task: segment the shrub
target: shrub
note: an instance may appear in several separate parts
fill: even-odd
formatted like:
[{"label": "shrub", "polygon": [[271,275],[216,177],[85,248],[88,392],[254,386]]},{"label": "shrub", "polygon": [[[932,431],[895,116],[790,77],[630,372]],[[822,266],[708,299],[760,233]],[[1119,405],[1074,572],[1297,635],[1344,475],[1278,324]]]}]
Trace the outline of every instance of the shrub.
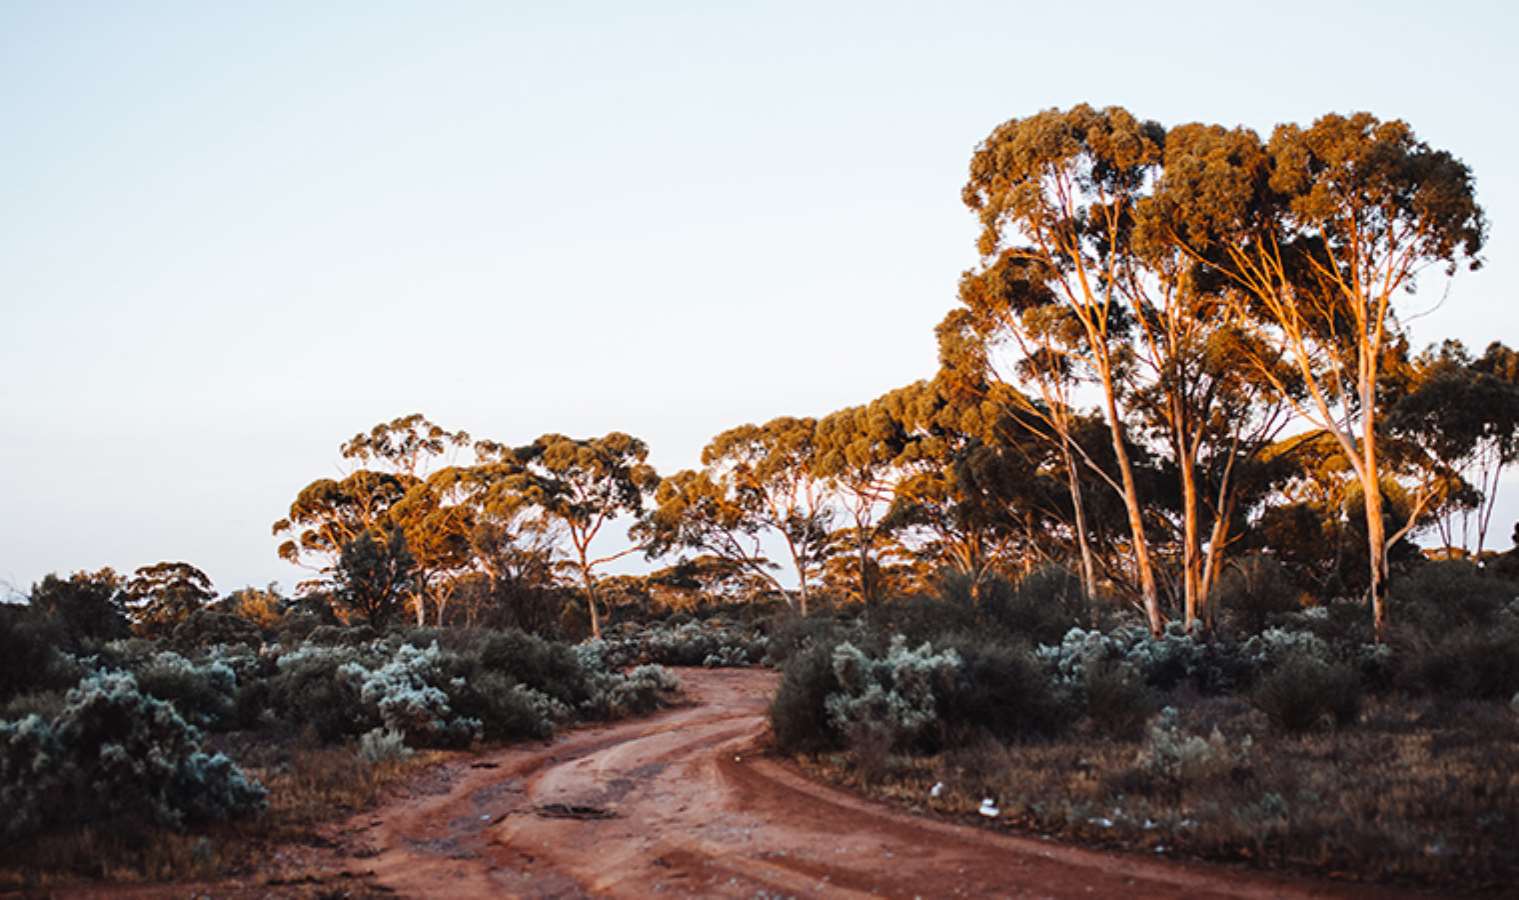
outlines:
[{"label": "shrub", "polygon": [[216,645],[241,645],[253,648],[259,647],[263,642],[262,632],[255,624],[239,616],[203,608],[191,613],[189,617],[174,627],[169,642],[182,649],[206,648]]},{"label": "shrub", "polygon": [[1178,622],[1168,625],[1160,638],[1153,638],[1145,628],[1134,625],[1118,627],[1108,632],[1073,628],[1065,634],[1058,645],[1043,645],[1036,650],[1036,655],[1052,672],[1058,683],[1078,690],[1084,682],[1086,669],[1092,665],[1121,662],[1131,667],[1150,686],[1167,691],[1185,681],[1206,694],[1228,691],[1249,673],[1232,644],[1199,641]]},{"label": "shrub", "polygon": [[1144,732],[1145,724],[1156,711],[1156,698],[1132,667],[1124,663],[1103,662],[1087,667],[1084,672],[1082,691],[1088,716],[1099,733],[1122,741],[1137,740]]},{"label": "shrub", "polygon": [[68,694],[65,710],[50,723],[35,715],[17,722],[0,722],[0,802],[7,810],[6,836],[14,840],[44,828],[107,818],[140,818],[171,827],[252,813],[265,807],[264,787],[246,777],[224,754],[207,755],[202,749],[200,734],[167,703],[141,693],[130,673],[113,672],[90,675]]},{"label": "shrub", "polygon": [[1274,726],[1290,733],[1305,732],[1330,719],[1337,726],[1354,723],[1360,711],[1361,687],[1356,673],[1344,664],[1327,662],[1306,652],[1289,654],[1258,682],[1250,701],[1264,713]]},{"label": "shrub", "polygon": [[66,640],[66,634],[58,623],[38,615],[26,606],[11,604],[0,604],[0,701],[4,701],[17,694],[52,687],[64,687],[50,683],[49,675],[57,648]]},{"label": "shrub", "polygon": [[402,761],[413,755],[413,751],[406,746],[404,733],[390,729],[378,728],[370,731],[361,736],[359,744],[359,756],[371,765]]},{"label": "shrub", "polygon": [[1247,734],[1238,746],[1232,746],[1215,726],[1207,738],[1185,732],[1176,709],[1166,706],[1155,718],[1149,727],[1147,740],[1135,758],[1136,768],[1149,775],[1178,785],[1211,779],[1248,764],[1253,742]]},{"label": "shrub", "polygon": [[1481,627],[1469,625],[1445,633],[1435,640],[1417,639],[1406,651],[1409,657],[1402,672],[1404,686],[1414,691],[1426,691],[1444,696],[1501,700],[1519,688],[1519,627]]},{"label": "shrub", "polygon": [[489,633],[479,645],[477,656],[482,670],[500,673],[569,707],[574,707],[590,698],[591,688],[582,659],[570,647],[513,629]]},{"label": "shrub", "polygon": [[983,639],[960,637],[941,643],[941,647],[958,660],[952,680],[939,689],[938,711],[946,733],[957,742],[978,734],[989,734],[1006,741],[1057,733],[1064,724],[1064,710],[1049,675],[1024,646]]},{"label": "shrub", "polygon": [[1519,593],[1519,584],[1487,573],[1464,559],[1423,563],[1392,583],[1390,602],[1398,618],[1427,633],[1438,633],[1462,625],[1490,625]]},{"label": "shrub", "polygon": [[822,752],[840,747],[841,735],[831,726],[825,704],[828,696],[838,691],[840,686],[833,668],[833,645],[817,642],[791,653],[785,665],[780,683],[770,708],[771,725],[779,749],[788,753]]},{"label": "shrub", "polygon": [[134,673],[139,687],[143,692],[172,704],[185,719],[198,727],[216,730],[232,726],[237,714],[237,678],[232,669],[221,661],[214,661],[198,666],[176,653],[166,651],[156,655],[137,668]]},{"label": "shrub", "polygon": [[450,706],[448,694],[436,684],[441,653],[438,644],[434,643],[422,650],[409,644],[402,645],[391,658],[375,668],[369,668],[359,661],[346,662],[337,669],[337,678],[357,691],[360,702],[374,710],[384,727],[404,733],[409,744],[417,746],[457,747],[466,745],[482,736],[483,725],[479,719],[456,715]]},{"label": "shrub", "polygon": [[833,669],[840,690],[827,696],[825,704],[830,723],[836,732],[862,740],[861,731],[879,731],[887,738],[886,743],[895,749],[911,749],[926,746],[939,736],[938,698],[952,691],[962,662],[953,650],[936,652],[928,642],[910,651],[904,638],[897,636],[882,657],[872,657],[847,642],[833,649]]},{"label": "shrub", "polygon": [[815,615],[803,618],[789,609],[783,609],[770,625],[768,645],[764,661],[773,666],[782,667],[794,656],[820,646],[831,648],[845,640],[853,640],[859,644],[858,626],[826,615]]},{"label": "shrub", "polygon": [[1079,575],[1063,567],[1045,564],[1021,578],[1010,590],[1004,583],[993,581],[983,595],[982,609],[987,618],[1006,632],[1032,643],[1052,643],[1058,641],[1069,629],[1090,621],[1093,609],[1092,599],[1086,596]]},{"label": "shrub", "polygon": [[276,673],[266,682],[268,710],[297,728],[310,725],[322,740],[330,742],[361,734],[381,724],[372,710],[360,702],[356,684],[338,677],[339,668],[369,656],[358,649],[343,647],[326,647],[308,644],[276,658]]}]

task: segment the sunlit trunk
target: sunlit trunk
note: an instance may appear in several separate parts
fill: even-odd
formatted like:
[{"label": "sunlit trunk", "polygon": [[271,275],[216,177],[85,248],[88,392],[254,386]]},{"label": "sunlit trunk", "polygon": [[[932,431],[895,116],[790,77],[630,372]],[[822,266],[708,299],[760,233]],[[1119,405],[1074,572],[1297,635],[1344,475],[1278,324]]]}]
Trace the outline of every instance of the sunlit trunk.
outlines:
[{"label": "sunlit trunk", "polygon": [[1199,501],[1195,471],[1190,455],[1184,451],[1178,461],[1181,472],[1184,527],[1183,544],[1183,571],[1184,623],[1190,629],[1199,618],[1202,602],[1201,587],[1203,562],[1200,545]]},{"label": "sunlit trunk", "polygon": [[1156,636],[1162,635],[1164,620],[1160,607],[1158,589],[1144,529],[1143,514],[1129,457],[1123,439],[1123,428],[1118,416],[1111,375],[1103,366],[1105,405],[1115,455],[1120,469],[1124,500],[1130,527],[1135,565],[1140,579],[1142,599],[1150,632]]},{"label": "sunlit trunk", "polygon": [[1062,437],[1062,453],[1066,467],[1068,488],[1073,507],[1074,523],[1081,564],[1083,590],[1088,601],[1092,600],[1096,594],[1096,584],[1095,565],[1087,533],[1083,496],[1075,460],[1070,448],[1069,437]]},{"label": "sunlit trunk", "polygon": [[1363,488],[1370,560],[1370,578],[1369,595],[1372,611],[1375,640],[1379,643],[1384,642],[1386,625],[1386,602],[1390,572],[1380,490],[1377,484],[1373,483]]}]

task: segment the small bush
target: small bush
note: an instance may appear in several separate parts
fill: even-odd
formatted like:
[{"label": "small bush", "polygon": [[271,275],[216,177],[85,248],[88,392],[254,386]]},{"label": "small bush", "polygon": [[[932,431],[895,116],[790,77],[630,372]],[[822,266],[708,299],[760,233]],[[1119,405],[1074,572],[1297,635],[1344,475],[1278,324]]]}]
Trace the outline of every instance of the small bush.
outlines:
[{"label": "small bush", "polygon": [[185,719],[198,727],[214,730],[230,727],[237,718],[237,679],[232,669],[224,663],[214,661],[198,666],[176,653],[165,651],[144,662],[134,672],[139,687],[143,692],[172,704]]},{"label": "small bush", "polygon": [[1331,663],[1305,653],[1295,653],[1288,656],[1258,682],[1250,701],[1264,713],[1274,726],[1289,733],[1300,733],[1313,729],[1327,720],[1341,726],[1353,723],[1359,715],[1361,700],[1361,686],[1355,672],[1343,664]]},{"label": "small bush", "polygon": [[266,791],[221,754],[209,755],[202,750],[200,734],[167,703],[141,693],[131,674],[117,672],[91,674],[69,693],[63,713],[50,723],[37,716],[0,724],[0,804],[7,810],[6,837],[15,840],[42,829],[110,818],[139,818],[170,827],[249,814],[265,807]]},{"label": "small bush", "polygon": [[1099,733],[1118,740],[1127,741],[1136,740],[1143,735],[1146,723],[1156,711],[1157,702],[1154,695],[1135,671],[1129,665],[1109,662],[1096,664],[1086,668],[1082,686],[1087,715]]},{"label": "small bush", "polygon": [[853,737],[863,730],[881,731],[892,748],[905,750],[920,748],[935,742],[942,732],[937,699],[952,691],[962,662],[953,650],[936,652],[929,643],[909,651],[904,639],[898,636],[882,657],[873,657],[846,642],[833,651],[833,667],[839,690],[827,696],[825,704],[833,730]]},{"label": "small bush", "polygon": [[1432,640],[1420,638],[1412,642],[1402,674],[1402,685],[1411,690],[1451,697],[1501,700],[1519,689],[1519,629],[1511,627],[1481,627],[1470,625],[1449,631]]},{"label": "small bush", "polygon": [[441,652],[437,643],[423,649],[404,643],[391,658],[375,668],[369,668],[359,661],[345,663],[336,670],[337,677],[356,691],[361,703],[373,709],[384,727],[404,733],[409,744],[416,746],[449,747],[464,746],[481,737],[484,724],[478,719],[457,715],[450,706],[448,693],[438,686]]},{"label": "small bush", "polygon": [[277,658],[275,674],[267,680],[267,694],[264,698],[270,712],[296,728],[311,727],[323,741],[332,742],[364,733],[381,724],[372,710],[361,703],[356,683],[338,677],[338,668],[368,657],[354,648],[307,645]]},{"label": "small bush", "polygon": [[1248,765],[1253,742],[1248,735],[1238,745],[1231,745],[1218,729],[1214,728],[1207,738],[1188,733],[1182,727],[1179,715],[1174,708],[1165,707],[1150,725],[1146,742],[1136,757],[1136,768],[1148,775],[1179,785],[1203,781],[1227,774],[1237,768]]},{"label": "small bush", "polygon": [[785,665],[780,683],[770,708],[770,719],[778,748],[787,753],[811,753],[836,749],[841,745],[842,735],[833,729],[825,705],[828,696],[841,689],[833,667],[833,646],[826,643],[816,643],[791,653]]},{"label": "small bush", "polygon": [[405,744],[405,734],[391,729],[376,728],[361,736],[359,744],[359,756],[371,765],[402,761],[413,755],[413,751]]},{"label": "small bush", "polygon": [[978,734],[989,734],[1005,741],[1014,741],[1057,733],[1066,723],[1066,712],[1047,672],[1021,644],[1006,644],[984,639],[962,637],[945,641],[940,645],[959,660],[953,679],[940,690],[938,708],[944,731],[952,741],[961,741]]}]

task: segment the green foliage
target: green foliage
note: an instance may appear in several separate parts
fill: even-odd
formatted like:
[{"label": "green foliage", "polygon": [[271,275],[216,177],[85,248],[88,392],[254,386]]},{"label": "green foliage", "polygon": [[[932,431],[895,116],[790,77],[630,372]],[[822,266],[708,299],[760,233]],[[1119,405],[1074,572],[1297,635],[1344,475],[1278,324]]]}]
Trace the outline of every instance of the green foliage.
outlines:
[{"label": "green foliage", "polygon": [[1281,563],[1273,557],[1257,555],[1238,560],[1228,567],[1216,585],[1210,602],[1220,609],[1239,630],[1251,634],[1260,633],[1274,618],[1302,609],[1304,594]]},{"label": "green foliage", "polygon": [[139,689],[145,694],[170,703],[186,721],[200,728],[216,731],[231,727],[236,719],[238,686],[235,672],[224,663],[213,660],[199,666],[175,652],[165,651],[145,661],[133,670]]},{"label": "green foliage", "polygon": [[1122,741],[1134,740],[1142,735],[1146,723],[1156,711],[1157,697],[1147,686],[1142,677],[1128,664],[1105,661],[1086,667],[1083,673],[1082,691],[1086,704],[1086,714],[1100,734]]},{"label": "green foliage", "polygon": [[1231,744],[1216,726],[1206,738],[1186,732],[1176,709],[1166,706],[1151,722],[1145,744],[1136,756],[1135,765],[1137,769],[1153,777],[1177,784],[1205,781],[1217,778],[1249,764],[1253,742],[1249,735],[1237,744]]},{"label": "green foliage", "polygon": [[1401,620],[1423,634],[1436,636],[1446,629],[1466,625],[1488,627],[1495,624],[1504,610],[1519,597],[1519,583],[1487,574],[1472,563],[1462,560],[1428,562],[1412,570],[1393,585],[1391,601]]},{"label": "green foliage", "polygon": [[264,808],[266,791],[223,755],[204,753],[199,732],[183,720],[168,703],[141,694],[133,677],[124,673],[102,673],[87,677],[68,696],[64,711],[50,723],[35,715],[16,722],[0,722],[0,802],[6,809],[6,839],[24,838],[44,828],[75,825],[104,818],[136,819],[173,827],[248,815]]},{"label": "green foliage", "polygon": [[18,694],[50,687],[67,687],[55,683],[52,673],[56,664],[57,648],[67,641],[67,633],[57,619],[37,615],[30,607],[18,604],[0,604],[0,703]]},{"label": "green foliage", "polygon": [[941,639],[939,646],[958,660],[952,681],[939,692],[938,710],[944,739],[956,742],[967,740],[969,735],[986,734],[1008,742],[1056,734],[1068,724],[1067,699],[1056,691],[1047,672],[1022,643],[1004,643],[978,636],[955,636]]},{"label": "green foliage", "polygon": [[602,639],[603,655],[617,664],[649,663],[662,665],[720,667],[754,665],[766,657],[767,642],[762,630],[717,618],[690,620],[677,624],[659,623],[640,628],[630,628],[619,634],[609,633]]},{"label": "green foliage", "polygon": [[199,609],[175,626],[169,636],[169,642],[175,646],[188,650],[203,649],[218,645],[237,644],[257,649],[263,642],[263,636],[258,626],[249,620],[233,614],[206,609]]},{"label": "green foliage", "polygon": [[77,648],[85,643],[96,643],[127,637],[131,630],[126,616],[127,598],[123,581],[113,570],[106,568],[93,573],[79,571],[65,580],[50,574],[33,586],[30,595],[30,605],[34,610],[59,624],[69,647]]},{"label": "green foliage", "polygon": [[881,744],[894,749],[911,750],[935,741],[940,726],[938,700],[951,689],[962,661],[953,650],[937,652],[927,643],[909,651],[904,639],[896,637],[883,656],[873,657],[846,642],[833,650],[833,668],[839,690],[827,696],[824,703],[831,728],[855,741],[879,737]]},{"label": "green foliage", "polygon": [[359,756],[371,765],[401,761],[413,756],[413,751],[405,744],[405,735],[398,731],[381,728],[377,728],[362,735],[359,742]]},{"label": "green foliage", "polygon": [[342,546],[334,573],[335,599],[351,612],[376,629],[384,629],[402,608],[406,598],[418,588],[416,561],[408,548],[405,534],[401,529],[392,527],[382,533],[366,530]]},{"label": "green foliage", "polygon": [[1354,723],[1360,713],[1362,689],[1357,674],[1345,664],[1327,662],[1310,652],[1293,652],[1287,654],[1259,680],[1251,696],[1251,702],[1264,713],[1274,726],[1289,733],[1306,732],[1327,722],[1342,726]]},{"label": "green foliage", "polygon": [[1483,627],[1471,624],[1460,626],[1432,637],[1413,640],[1403,651],[1404,660],[1398,683],[1410,690],[1431,693],[1445,697],[1501,700],[1519,689],[1519,622],[1506,623],[1493,627]]},{"label": "green foliage", "polygon": [[836,749],[842,743],[842,736],[832,727],[826,705],[827,698],[841,689],[833,665],[834,645],[830,643],[811,643],[789,655],[784,668],[781,681],[770,707],[771,724],[778,748],[785,753],[812,753]]}]

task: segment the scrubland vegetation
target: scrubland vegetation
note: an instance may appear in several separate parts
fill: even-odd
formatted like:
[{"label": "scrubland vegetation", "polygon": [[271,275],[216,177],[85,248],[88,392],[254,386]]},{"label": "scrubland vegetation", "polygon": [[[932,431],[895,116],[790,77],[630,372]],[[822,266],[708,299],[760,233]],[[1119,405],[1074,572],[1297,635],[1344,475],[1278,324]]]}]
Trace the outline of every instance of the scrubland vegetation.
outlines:
[{"label": "scrubland vegetation", "polygon": [[[996,581],[978,604],[953,596],[883,603],[855,617],[816,617],[796,634],[779,633],[771,651],[784,654],[784,677],[771,712],[777,743],[817,774],[918,809],[1113,846],[1288,867],[1346,877],[1504,890],[1519,873],[1519,852],[1511,840],[1519,821],[1519,583],[1487,575],[1466,562],[1428,563],[1397,583],[1391,602],[1408,617],[1440,626],[1401,625],[1377,645],[1362,602],[1338,602],[1270,613],[1262,624],[1247,595],[1225,591],[1218,599],[1221,620],[1211,637],[1172,625],[1157,639],[1130,612],[1095,630],[1053,577],[1034,575],[1019,590]],[[1047,622],[1042,641],[1027,624],[1064,609],[1068,631]],[[988,797],[1000,814],[994,819],[974,815]]]},{"label": "scrubland vegetation", "polygon": [[[1519,877],[1519,557],[1493,549],[1493,504],[1504,469],[1519,455],[1519,354],[1496,341],[1477,356],[1453,341],[1414,351],[1398,306],[1414,285],[1478,264],[1487,228],[1469,169],[1398,122],[1360,114],[1279,127],[1270,137],[1202,123],[1167,129],[1119,110],[1078,106],[1005,122],[975,149],[963,198],[981,222],[979,258],[938,330],[941,368],[929,378],[820,417],[784,416],[714,435],[697,467],[660,477],[637,437],[544,435],[517,447],[405,415],[342,444],[346,473],[307,484],[274,527],[280,556],[311,573],[292,596],[253,587],[219,598],[206,575],[184,561],[44,578],[23,605],[0,609],[0,801],[8,807],[6,865],[157,877],[233,865],[217,848],[275,835],[364,802],[427,752],[551,735],[557,727],[651,711],[677,687],[660,665],[776,665],[784,673],[771,711],[776,746],[819,773],[916,807],[1049,833],[1161,853],[1256,861],[1357,878],[1499,888]],[[606,575],[608,564],[636,553],[657,567],[644,576]]]}]

